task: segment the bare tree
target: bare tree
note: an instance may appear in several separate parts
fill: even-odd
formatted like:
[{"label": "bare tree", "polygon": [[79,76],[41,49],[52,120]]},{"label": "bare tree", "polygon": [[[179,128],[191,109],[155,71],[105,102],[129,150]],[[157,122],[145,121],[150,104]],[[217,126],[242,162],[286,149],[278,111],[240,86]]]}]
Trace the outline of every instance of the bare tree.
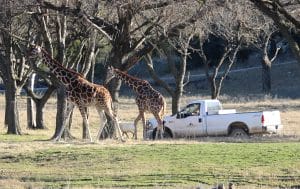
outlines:
[{"label": "bare tree", "polygon": [[[171,73],[174,78],[175,83],[174,88],[169,84],[161,79],[155,71],[154,68],[152,58],[150,54],[147,55],[146,62],[147,68],[152,78],[169,93],[172,98],[172,115],[178,112],[180,108],[180,100],[183,93],[185,83],[184,79],[186,75],[186,70],[188,55],[189,57],[190,42],[194,35],[194,32],[187,34],[183,32],[177,38],[173,39],[173,41],[163,49],[160,49],[160,51],[163,51],[166,56],[166,61]],[[175,64],[178,62],[175,60],[178,56],[174,53],[177,53],[179,57],[179,64]]]},{"label": "bare tree", "polygon": [[[0,6],[1,11],[0,26],[0,49],[1,47],[0,56],[0,76],[1,76],[5,86],[5,100],[6,104],[5,115],[5,124],[8,128],[7,134],[21,134],[21,130],[19,120],[19,116],[17,104],[17,96],[19,95],[22,88],[25,84],[28,78],[32,72],[32,69],[28,65],[26,61],[24,52],[20,45],[19,40],[23,38],[28,38],[27,28],[29,27],[29,18],[20,11],[19,7],[24,7],[23,1],[3,1]],[[21,21],[18,17],[24,17]]]},{"label": "bare tree", "polygon": [[296,41],[293,37],[291,32],[291,26],[295,29],[294,33],[298,34],[300,28],[299,11],[300,3],[299,1],[287,0],[282,1],[278,0],[267,1],[261,0],[250,0],[261,12],[271,18],[274,22],[273,22],[278,28],[281,33],[287,41],[294,55],[298,62],[299,64],[300,62],[300,50],[299,46]]},{"label": "bare tree", "polygon": [[[220,93],[224,80],[228,74],[233,64],[236,60],[236,56],[242,44],[243,38],[244,38],[242,30],[243,14],[243,10],[237,9],[236,4],[230,4],[226,1],[222,3],[218,1],[212,1],[205,6],[206,12],[205,16],[199,21],[201,26],[201,31],[199,32],[199,36],[200,46],[198,52],[201,59],[204,64],[206,75],[210,85],[211,91],[211,98],[214,99],[219,97]],[[209,42],[210,38],[214,38],[221,39],[222,44],[219,47],[221,51],[221,55],[217,59],[214,63],[212,58],[216,59],[216,55],[213,57],[208,57],[208,52],[204,48],[204,44]],[[221,67],[223,72],[221,74]]]},{"label": "bare tree", "polygon": [[[223,50],[224,51],[222,55],[214,66],[210,65],[211,61],[209,60],[208,59],[204,51],[202,45],[199,50],[199,54],[203,61],[205,66],[205,71],[207,79],[208,78],[211,90],[211,97],[212,99],[216,99],[219,97],[224,80],[227,76],[234,62],[235,62],[237,53],[241,46],[241,42],[237,42],[239,43],[235,45],[230,44],[226,44],[226,48],[225,46]],[[223,66],[225,67],[222,74],[221,72],[220,74],[220,69],[222,65]]]},{"label": "bare tree", "polygon": [[241,32],[243,32],[245,43],[249,47],[256,50],[261,54],[262,76],[262,91],[266,94],[270,94],[271,90],[271,69],[272,63],[276,58],[280,49],[281,48],[277,45],[278,39],[278,30],[271,19],[266,16],[256,9],[251,2],[243,1],[235,1],[230,4],[232,7],[236,3],[236,9],[242,9],[243,17],[240,16],[239,20],[242,25],[242,29]]},{"label": "bare tree", "polygon": [[271,49],[274,49],[270,47],[271,39],[271,37],[273,33],[269,33],[264,39],[264,41],[265,41],[261,50],[262,52],[262,89],[265,94],[271,94],[271,70],[272,64],[276,58],[281,47],[275,44],[274,43],[276,42],[273,42],[273,46],[275,46],[275,51],[271,52]]},{"label": "bare tree", "polygon": [[262,91],[266,94],[271,94],[271,68],[272,64],[277,57],[278,53],[279,53],[280,47],[275,43],[279,42],[274,39],[278,36],[278,30],[274,26],[272,20],[271,20],[262,14],[258,11],[251,5],[246,2],[244,2],[240,8],[247,5],[247,12],[244,12],[244,15],[249,19],[244,19],[243,25],[244,29],[243,31],[245,35],[249,36],[247,39],[246,43],[255,48],[261,54],[262,76]]}]

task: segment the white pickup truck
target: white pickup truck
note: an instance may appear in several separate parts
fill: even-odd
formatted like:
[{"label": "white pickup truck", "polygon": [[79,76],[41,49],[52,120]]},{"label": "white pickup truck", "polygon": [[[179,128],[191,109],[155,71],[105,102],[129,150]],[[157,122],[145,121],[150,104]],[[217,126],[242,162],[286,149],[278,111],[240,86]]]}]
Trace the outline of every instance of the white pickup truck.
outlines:
[{"label": "white pickup truck", "polygon": [[[164,117],[164,137],[167,138],[188,137],[209,136],[228,136],[244,138],[252,134],[267,133],[277,133],[281,131],[283,126],[281,125],[280,111],[267,111],[251,112],[237,113],[236,110],[232,109],[223,110],[219,100],[197,100],[190,103],[178,113],[174,115]],[[154,138],[157,124],[156,120],[153,118],[147,121],[147,137]]]}]

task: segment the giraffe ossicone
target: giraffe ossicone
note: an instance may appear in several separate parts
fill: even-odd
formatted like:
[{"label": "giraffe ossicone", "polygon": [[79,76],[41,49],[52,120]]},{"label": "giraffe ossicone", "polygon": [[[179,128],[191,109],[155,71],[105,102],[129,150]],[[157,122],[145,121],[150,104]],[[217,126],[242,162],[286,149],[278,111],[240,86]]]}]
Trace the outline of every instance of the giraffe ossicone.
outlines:
[{"label": "giraffe ossicone", "polygon": [[[101,118],[104,112],[113,120],[114,125],[116,134],[118,135],[119,139],[123,140],[117,117],[113,114],[112,105],[112,98],[108,90],[104,86],[95,84],[90,82],[84,78],[81,74],[73,70],[66,68],[61,64],[55,60],[40,46],[32,45],[28,53],[29,58],[37,57],[41,58],[43,63],[48,67],[49,71],[53,73],[60,81],[65,87],[68,100],[79,108],[81,115],[83,119],[83,123],[86,127],[88,131],[88,138],[92,141],[90,134],[86,108],[91,106],[95,106],[98,113]],[[107,120],[104,120],[101,125],[98,132],[97,139],[99,139],[100,135]],[[60,140],[65,128],[65,125],[63,125],[61,130],[55,140]]]}]

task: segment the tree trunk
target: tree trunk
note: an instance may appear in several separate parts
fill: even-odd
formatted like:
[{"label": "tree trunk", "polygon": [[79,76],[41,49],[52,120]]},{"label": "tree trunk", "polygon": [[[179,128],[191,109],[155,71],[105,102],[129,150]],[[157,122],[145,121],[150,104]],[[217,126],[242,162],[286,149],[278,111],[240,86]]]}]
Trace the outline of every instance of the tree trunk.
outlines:
[{"label": "tree trunk", "polygon": [[7,134],[14,134],[21,135],[21,130],[19,120],[19,116],[17,104],[17,93],[15,87],[11,86],[8,86],[12,84],[7,84],[6,87],[7,87],[5,92],[6,104],[6,109],[5,118],[8,130],[7,129]]},{"label": "tree trunk", "polygon": [[61,137],[64,139],[73,138],[70,133],[69,131],[69,127],[67,127],[67,122],[66,124],[67,118],[67,99],[66,92],[64,86],[59,86],[57,90],[57,107],[56,122],[56,126],[54,135],[52,136],[52,140],[53,139],[57,138],[60,132],[64,125],[66,126],[64,130],[63,134]]},{"label": "tree trunk", "polygon": [[[113,110],[115,115],[118,115],[119,103],[119,96],[121,85],[121,80],[120,80],[113,78],[110,82],[107,87],[111,95],[113,102]],[[120,68],[122,64],[122,59],[123,55],[121,51],[120,51],[118,47],[113,47],[113,48],[110,54],[114,55],[111,58],[110,56],[109,62],[116,68]],[[105,115],[107,120],[107,122],[103,129],[99,139],[104,139],[108,137],[112,138],[114,130],[113,122],[110,118],[110,117]]]},{"label": "tree trunk", "polygon": [[[4,122],[5,128],[7,128],[9,123],[9,115],[8,117],[9,113],[9,106],[7,105],[8,101],[6,96],[5,95],[6,100],[5,98],[5,117]],[[7,91],[6,91],[5,94],[9,92]]]},{"label": "tree trunk", "polygon": [[217,99],[218,95],[217,94],[217,88],[216,79],[210,78],[211,92],[211,99]]},{"label": "tree trunk", "polygon": [[173,115],[177,113],[178,111],[179,113],[180,103],[181,93],[177,92],[175,92],[173,96],[172,94],[172,113]]},{"label": "tree trunk", "polygon": [[[113,110],[115,115],[118,115],[119,94],[121,85],[121,81],[116,79],[113,79],[108,88],[112,96],[113,102]],[[105,115],[107,120],[107,122],[103,129],[99,139],[101,139],[112,138],[115,130],[113,125],[113,121],[110,117]]]},{"label": "tree trunk", "polygon": [[[27,127],[30,129],[35,129],[36,127],[35,108],[35,104],[32,98],[28,95],[27,96]],[[34,86],[35,78],[36,74],[34,72],[29,79],[27,84],[31,91],[34,91]]]},{"label": "tree trunk", "polygon": [[262,89],[265,94],[270,94],[271,92],[271,64],[270,60],[266,57],[264,57],[262,61]]},{"label": "tree trunk", "polygon": [[40,100],[36,101],[36,129],[44,129],[47,127],[44,124],[43,114],[44,112],[44,105],[46,104],[41,101],[43,100]]},{"label": "tree trunk", "polygon": [[[33,89],[27,88],[25,88],[25,89],[27,93],[31,98],[35,104],[36,111],[35,112],[35,120],[36,126],[33,128],[36,129],[44,129],[47,127],[44,125],[44,121],[43,116],[45,104],[46,104],[48,100],[51,96],[53,92],[56,88],[52,85],[50,86],[49,86],[47,90],[43,96],[41,98],[34,94]],[[29,121],[32,119],[28,118]],[[30,122],[29,125],[31,125]]]},{"label": "tree trunk", "polygon": [[[267,37],[265,41],[264,47],[262,53],[262,58],[261,62],[262,66],[262,90],[264,94],[269,95],[271,94],[271,69],[272,63],[276,58],[280,48],[276,48],[276,44],[271,38],[272,33],[270,33]],[[273,55],[273,58],[270,58],[271,55]]]},{"label": "tree trunk", "polygon": [[[192,34],[185,43],[185,47],[182,49],[183,53],[181,55],[181,62],[179,68],[177,72],[176,81],[175,94],[173,98],[172,99],[172,109],[172,113],[177,113],[179,110],[179,106],[181,98],[183,91],[184,85],[184,79],[186,74],[186,70],[188,51],[189,43],[192,37]],[[172,66],[175,66],[173,69],[177,69],[175,65]],[[173,111],[177,111],[175,112],[173,112]],[[173,103],[174,100],[174,104]],[[174,98],[176,99],[173,99]],[[174,108],[173,106],[174,105]]]},{"label": "tree trunk", "polygon": [[34,102],[31,97],[27,96],[27,128],[30,129],[35,129],[36,127],[35,111],[35,107]]}]

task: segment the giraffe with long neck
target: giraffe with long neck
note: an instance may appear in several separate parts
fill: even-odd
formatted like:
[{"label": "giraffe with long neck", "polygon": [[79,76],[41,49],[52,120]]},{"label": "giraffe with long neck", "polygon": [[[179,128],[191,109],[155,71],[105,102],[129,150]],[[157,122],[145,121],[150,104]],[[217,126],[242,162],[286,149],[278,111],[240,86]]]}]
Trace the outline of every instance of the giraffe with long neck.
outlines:
[{"label": "giraffe with long neck", "polygon": [[127,85],[133,89],[137,95],[135,100],[138,107],[139,113],[137,117],[134,122],[135,129],[134,134],[135,139],[137,139],[137,126],[138,122],[142,119],[143,125],[143,137],[146,138],[146,127],[145,112],[149,112],[152,113],[157,121],[158,125],[155,136],[155,139],[157,139],[159,135],[163,139],[163,117],[165,113],[166,107],[166,103],[163,96],[149,84],[149,82],[132,76],[113,67],[109,67],[107,73],[107,78],[105,82],[108,83],[111,79],[115,77],[123,81]]},{"label": "giraffe with long neck", "polygon": [[[110,94],[108,90],[103,86],[92,83],[87,80],[80,74],[70,69],[63,67],[60,63],[55,60],[48,54],[46,50],[38,46],[32,46],[29,52],[29,57],[40,57],[49,70],[49,72],[53,73],[61,83],[65,86],[67,98],[70,102],[78,107],[80,112],[83,119],[83,123],[86,127],[88,131],[88,137],[92,141],[90,134],[86,108],[91,106],[95,106],[101,118],[104,112],[112,119],[114,123],[115,131],[122,141],[121,131],[117,117],[113,114],[112,105],[112,99]],[[105,120],[100,127],[97,138],[98,139],[107,120]],[[63,126],[57,138],[60,139],[63,133],[65,126]]]}]

